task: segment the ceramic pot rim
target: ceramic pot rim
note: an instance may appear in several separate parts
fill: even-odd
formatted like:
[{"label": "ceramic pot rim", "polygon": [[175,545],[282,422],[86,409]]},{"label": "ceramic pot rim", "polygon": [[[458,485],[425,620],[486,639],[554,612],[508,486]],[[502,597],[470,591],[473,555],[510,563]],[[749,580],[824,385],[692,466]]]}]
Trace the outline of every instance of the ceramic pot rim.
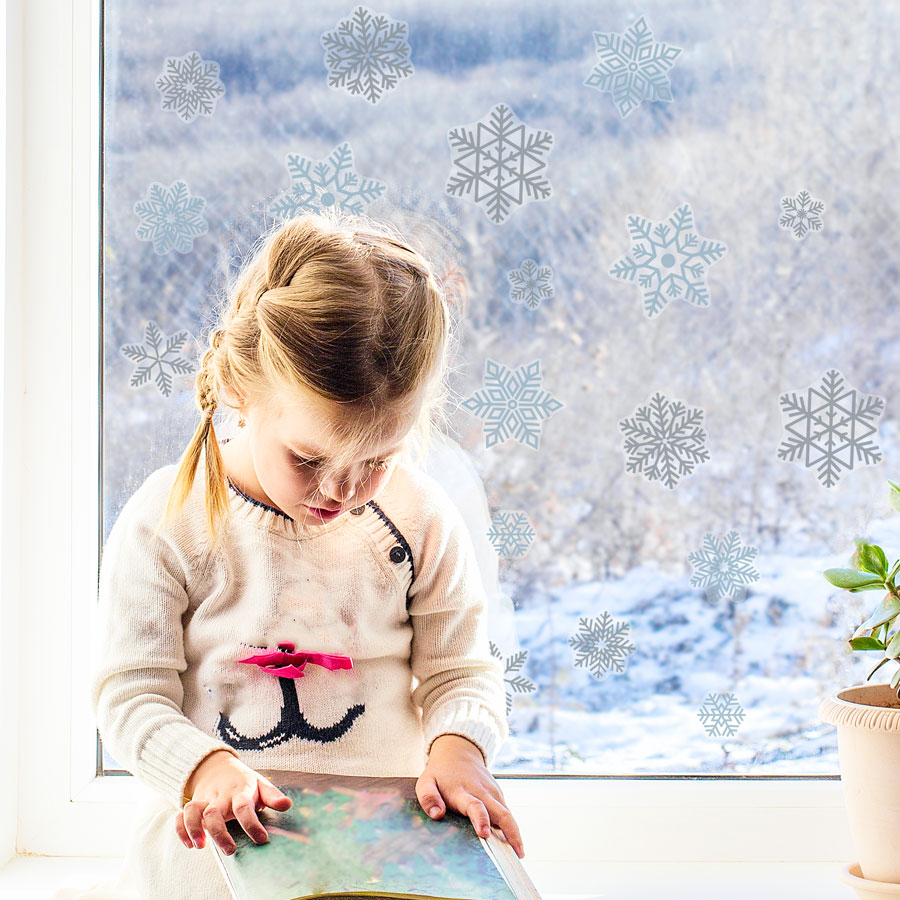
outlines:
[{"label": "ceramic pot rim", "polygon": [[[835,725],[870,731],[900,734],[900,703],[895,690],[886,684],[857,685],[846,688],[838,692],[836,696],[824,698],[819,707],[818,714],[821,721]],[[878,706],[879,703],[892,705]]]}]

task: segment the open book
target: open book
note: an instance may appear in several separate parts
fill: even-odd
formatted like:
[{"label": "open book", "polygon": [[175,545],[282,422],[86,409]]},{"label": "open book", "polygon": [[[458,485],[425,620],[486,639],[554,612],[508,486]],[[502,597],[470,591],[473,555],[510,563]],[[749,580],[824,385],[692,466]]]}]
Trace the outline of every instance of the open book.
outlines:
[{"label": "open book", "polygon": [[256,815],[270,836],[267,843],[256,845],[235,818],[226,823],[237,849],[226,856],[215,841],[209,840],[235,900],[302,900],[329,896],[345,898],[408,898],[418,900],[542,900],[516,854],[499,829],[493,826],[487,839],[478,836],[470,820],[446,806],[444,815],[435,821],[424,812],[415,794],[416,777],[367,777],[262,769],[258,770],[292,800],[292,806],[282,813],[267,807]]}]

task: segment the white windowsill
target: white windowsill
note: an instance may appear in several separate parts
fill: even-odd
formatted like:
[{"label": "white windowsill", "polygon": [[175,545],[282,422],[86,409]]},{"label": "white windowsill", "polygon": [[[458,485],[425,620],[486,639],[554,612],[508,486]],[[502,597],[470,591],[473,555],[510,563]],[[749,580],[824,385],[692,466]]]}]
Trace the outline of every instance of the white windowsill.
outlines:
[{"label": "white windowsill", "polygon": [[[533,881],[545,900],[646,900],[651,897],[663,897],[667,900],[713,900],[718,897],[733,900],[794,900],[798,897],[814,897],[818,900],[846,900],[853,895],[851,888],[840,881],[838,875],[842,863],[828,862],[640,862],[554,863],[543,861],[528,862],[527,853],[524,862]],[[85,888],[100,880],[114,877],[122,861],[117,858],[74,858],[19,856],[0,869],[0,896],[5,900],[51,900],[53,893],[60,887]]]}]

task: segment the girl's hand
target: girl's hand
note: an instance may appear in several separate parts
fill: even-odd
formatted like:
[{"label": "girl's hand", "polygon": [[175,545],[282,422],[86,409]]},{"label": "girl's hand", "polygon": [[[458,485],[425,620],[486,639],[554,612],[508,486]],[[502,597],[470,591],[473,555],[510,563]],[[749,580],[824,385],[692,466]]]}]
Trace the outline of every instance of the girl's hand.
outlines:
[{"label": "girl's hand", "polygon": [[269,780],[260,775],[226,750],[218,750],[209,755],[196,767],[186,785],[186,796],[191,798],[175,816],[175,830],[187,848],[204,848],[204,826],[226,855],[234,853],[235,845],[225,825],[227,821],[237,818],[247,834],[257,843],[268,842],[268,834],[255,813],[269,806],[282,812],[292,806],[292,800],[275,787]]},{"label": "girl's hand", "polygon": [[485,766],[484,758],[478,746],[461,735],[443,734],[434,740],[425,768],[416,783],[416,794],[423,809],[433,818],[440,818],[445,808],[445,803],[458,812],[469,817],[477,833],[484,838],[489,837],[491,821],[501,828],[506,839],[520,858],[524,857],[524,848],[519,829],[512,814],[505,804],[503,794],[496,781]]}]

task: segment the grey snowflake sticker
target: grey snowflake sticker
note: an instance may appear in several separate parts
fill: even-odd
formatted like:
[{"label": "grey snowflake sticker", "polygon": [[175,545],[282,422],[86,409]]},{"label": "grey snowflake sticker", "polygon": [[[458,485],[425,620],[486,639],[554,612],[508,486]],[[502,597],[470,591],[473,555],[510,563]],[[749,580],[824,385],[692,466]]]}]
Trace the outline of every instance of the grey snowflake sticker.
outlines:
[{"label": "grey snowflake sticker", "polygon": [[707,598],[710,603],[716,603],[723,598],[730,598],[736,602],[744,598],[746,594],[746,585],[759,579],[759,573],[751,562],[758,555],[758,549],[754,546],[743,546],[738,531],[732,529],[719,541],[710,532],[704,535],[702,549],[689,553],[689,560],[694,568],[694,574],[691,579],[691,586],[706,588]]},{"label": "grey snowflake sticker", "polygon": [[630,655],[637,648],[628,640],[630,625],[626,622],[615,620],[606,610],[598,617],[581,617],[577,631],[568,639],[569,645],[576,651],[574,665],[588,669],[595,679],[602,681],[612,672],[619,673],[624,672]]},{"label": "grey snowflake sticker", "polygon": [[645,100],[671,102],[673,98],[667,73],[681,52],[681,48],[655,41],[643,15],[623,33],[592,32],[599,60],[583,84],[603,92],[610,92],[620,115],[624,119]]},{"label": "grey snowflake sticker", "polygon": [[135,203],[133,209],[142,222],[135,231],[138,239],[153,242],[155,252],[159,255],[165,255],[174,249],[184,254],[192,250],[195,237],[208,232],[208,224],[201,214],[205,201],[202,197],[190,195],[187,183],[180,179],[168,187],[155,181],[148,188],[145,198]]},{"label": "grey snowflake sticker", "polygon": [[552,193],[551,185],[542,173],[547,164],[546,156],[552,148],[553,136],[550,132],[531,129],[518,119],[507,105],[501,103],[494,106],[486,119],[449,130],[448,135],[453,167],[444,191],[452,196],[466,196],[482,207],[489,219],[496,224],[504,223],[514,209],[532,201],[548,200]]},{"label": "grey snowflake sticker", "polygon": [[513,703],[513,694],[530,693],[536,691],[536,685],[526,677],[519,673],[524,665],[528,655],[528,650],[523,650],[504,658],[500,650],[493,642],[489,640],[489,648],[492,656],[503,661],[505,670],[504,677],[506,688],[506,713],[507,717],[511,714]]},{"label": "grey snowflake sticker", "polygon": [[535,450],[539,449],[541,429],[540,423],[565,405],[548,392],[541,389],[542,379],[539,359],[519,367],[514,371],[501,363],[487,358],[485,363],[484,386],[464,400],[460,406],[483,419],[485,424],[485,449],[512,438]]},{"label": "grey snowflake sticker", "polygon": [[811,231],[820,231],[823,226],[821,216],[825,208],[824,202],[820,200],[814,200],[806,190],[802,190],[794,197],[782,197],[781,204],[784,212],[779,221],[781,227],[790,229],[793,237],[799,241]]},{"label": "grey snowflake sticker", "polygon": [[745,716],[743,709],[732,692],[710,692],[697,712],[698,716],[704,728],[709,736],[734,736]]},{"label": "grey snowflake sticker", "polygon": [[130,388],[140,388],[154,376],[154,382],[159,391],[166,397],[171,396],[174,375],[191,374],[194,370],[191,363],[181,353],[181,349],[190,336],[187,331],[179,331],[166,338],[155,322],[150,320],[145,329],[145,339],[143,344],[125,344],[120,349],[123,354],[137,366],[130,380]]},{"label": "grey snowflake sticker", "polygon": [[830,369],[820,379],[818,383],[807,388],[804,395],[789,391],[781,394],[779,400],[785,420],[783,424],[787,436],[778,447],[778,458],[790,462],[801,461],[806,468],[816,467],[819,480],[827,488],[835,486],[844,470],[853,470],[855,460],[869,466],[880,462],[883,456],[870,437],[877,434],[878,422],[884,408],[884,399],[873,395],[863,395],[847,385],[839,369]]},{"label": "grey snowflake sticker", "polygon": [[219,79],[219,64],[210,60],[204,60],[198,52],[193,51],[182,57],[166,57],[163,72],[156,78],[155,85],[162,96],[161,109],[174,111],[182,120],[188,123],[201,115],[212,116],[218,99],[225,91],[225,86]]},{"label": "grey snowflake sticker", "polygon": [[326,51],[324,62],[328,70],[329,87],[346,90],[350,95],[361,95],[374,106],[379,102],[384,92],[394,89],[401,78],[412,76],[414,71],[410,58],[410,47],[407,41],[407,23],[377,14],[367,7],[362,5],[356,7],[349,18],[341,19],[336,28],[323,34],[320,40]]},{"label": "grey snowflake sticker", "polygon": [[553,273],[550,266],[538,266],[535,260],[528,258],[522,262],[521,267],[510,270],[507,274],[507,278],[510,283],[510,300],[514,303],[521,303],[527,308],[532,310],[537,308],[543,300],[554,296],[554,290],[551,280]]},{"label": "grey snowflake sticker", "polygon": [[625,435],[626,472],[643,474],[650,481],[659,480],[670,489],[674,489],[683,476],[691,474],[698,464],[709,460],[709,453],[705,446],[706,433],[703,427],[703,410],[698,407],[689,407],[683,402],[669,399],[657,391],[646,405],[639,406],[632,417],[619,420],[618,425]]},{"label": "grey snowflake sticker", "polygon": [[363,213],[366,206],[384,193],[386,185],[378,180],[361,178],[354,170],[352,152],[349,142],[344,142],[335,148],[325,161],[318,161],[295,154],[287,154],[286,164],[292,180],[291,189],[279,197],[270,208],[270,213],[287,219],[308,212],[315,212],[328,207],[337,206],[346,211],[359,215]]},{"label": "grey snowflake sticker", "polygon": [[525,512],[518,510],[499,510],[492,515],[491,522],[487,535],[492,545],[499,555],[509,559],[524,557],[535,539],[535,533]]},{"label": "grey snowflake sticker", "polygon": [[709,306],[709,297],[705,277],[708,268],[723,257],[728,249],[722,242],[701,238],[694,227],[693,213],[689,204],[685,203],[675,210],[667,221],[654,222],[638,215],[629,216],[626,221],[632,242],[631,252],[615,262],[609,270],[609,275],[616,279],[634,283],[642,290],[644,311],[651,320],[673,299],[679,299],[698,307]]}]

